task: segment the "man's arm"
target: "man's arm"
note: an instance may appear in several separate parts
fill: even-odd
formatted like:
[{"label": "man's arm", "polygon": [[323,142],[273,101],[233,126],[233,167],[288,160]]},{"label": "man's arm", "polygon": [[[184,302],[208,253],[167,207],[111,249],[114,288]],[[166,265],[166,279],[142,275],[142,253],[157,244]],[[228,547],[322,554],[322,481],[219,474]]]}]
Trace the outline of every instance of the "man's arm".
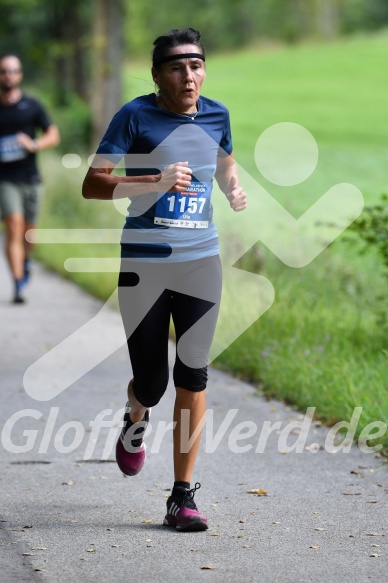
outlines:
[{"label": "man's arm", "polygon": [[228,156],[222,157],[218,157],[217,162],[217,167],[215,177],[220,188],[226,196],[232,209],[238,212],[243,210],[247,207],[246,194],[240,185],[237,166],[232,153]]},{"label": "man's arm", "polygon": [[17,134],[17,138],[19,145],[31,153],[35,153],[41,150],[48,149],[54,147],[59,144],[60,140],[59,129],[54,125],[50,125],[43,133],[43,134],[36,139],[32,139],[29,135],[21,132]]}]

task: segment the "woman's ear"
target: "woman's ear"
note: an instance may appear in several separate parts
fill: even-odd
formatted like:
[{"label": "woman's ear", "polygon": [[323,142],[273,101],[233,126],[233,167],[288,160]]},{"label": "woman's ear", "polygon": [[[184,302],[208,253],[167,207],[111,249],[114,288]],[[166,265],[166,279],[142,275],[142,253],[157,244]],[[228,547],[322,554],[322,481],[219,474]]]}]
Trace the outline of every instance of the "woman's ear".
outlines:
[{"label": "woman's ear", "polygon": [[158,72],[156,68],[154,67],[152,67],[151,71],[153,80],[156,84],[158,83],[157,80],[158,76]]}]

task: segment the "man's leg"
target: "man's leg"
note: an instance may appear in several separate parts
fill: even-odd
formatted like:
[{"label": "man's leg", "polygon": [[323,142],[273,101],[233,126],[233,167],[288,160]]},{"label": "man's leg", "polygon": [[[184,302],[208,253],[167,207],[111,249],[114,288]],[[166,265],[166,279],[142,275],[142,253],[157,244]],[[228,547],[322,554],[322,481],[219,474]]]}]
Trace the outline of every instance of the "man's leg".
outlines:
[{"label": "man's leg", "polygon": [[25,224],[23,215],[19,213],[12,213],[4,219],[6,230],[6,253],[11,272],[15,280],[22,280],[24,273],[24,267],[25,249],[24,244]]},{"label": "man's leg", "polygon": [[[35,244],[34,238],[43,192],[42,184],[37,184],[27,184],[23,185],[23,201],[25,222],[24,239],[24,264],[23,282],[25,285],[28,281],[30,276],[30,259],[31,253]],[[28,231],[28,239],[25,237]]]},{"label": "man's leg", "polygon": [[[31,268],[30,263],[30,259],[31,253],[35,244],[34,239],[34,232],[36,228],[35,224],[29,223],[25,225],[24,238],[24,260],[23,271],[24,269],[23,278],[23,282],[26,283],[29,281]],[[28,231],[28,241],[25,236]]]}]

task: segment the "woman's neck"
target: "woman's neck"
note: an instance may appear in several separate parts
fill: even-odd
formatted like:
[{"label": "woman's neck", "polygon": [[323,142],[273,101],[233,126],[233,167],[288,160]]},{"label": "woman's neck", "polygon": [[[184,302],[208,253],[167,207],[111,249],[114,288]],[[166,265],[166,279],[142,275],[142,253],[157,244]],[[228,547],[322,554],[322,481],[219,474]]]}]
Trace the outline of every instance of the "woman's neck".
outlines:
[{"label": "woman's neck", "polygon": [[171,106],[163,97],[162,95],[158,95],[157,98],[157,102],[159,106],[160,107],[165,110],[171,113],[173,113],[181,115],[193,115],[198,113],[198,111],[197,104],[186,109],[182,110],[178,110],[175,106]]}]

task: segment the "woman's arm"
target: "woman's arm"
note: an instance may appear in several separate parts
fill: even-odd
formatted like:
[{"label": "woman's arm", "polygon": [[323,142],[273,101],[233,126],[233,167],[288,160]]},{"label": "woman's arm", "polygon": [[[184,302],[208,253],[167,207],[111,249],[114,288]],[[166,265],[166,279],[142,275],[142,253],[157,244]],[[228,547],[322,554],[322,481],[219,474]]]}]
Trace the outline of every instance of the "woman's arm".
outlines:
[{"label": "woman's arm", "polygon": [[191,177],[191,170],[188,166],[188,162],[180,162],[170,165],[162,172],[155,175],[133,176],[121,176],[113,175],[112,172],[115,167],[114,163],[100,155],[96,155],[85,177],[82,188],[82,194],[84,198],[89,199],[109,200],[137,196],[154,192],[179,192],[184,190],[190,185]]},{"label": "woman's arm", "polygon": [[240,185],[237,166],[232,153],[228,156],[224,157],[218,157],[217,162],[217,167],[215,177],[220,188],[225,194],[232,209],[238,212],[243,210],[247,207],[246,194]]}]

